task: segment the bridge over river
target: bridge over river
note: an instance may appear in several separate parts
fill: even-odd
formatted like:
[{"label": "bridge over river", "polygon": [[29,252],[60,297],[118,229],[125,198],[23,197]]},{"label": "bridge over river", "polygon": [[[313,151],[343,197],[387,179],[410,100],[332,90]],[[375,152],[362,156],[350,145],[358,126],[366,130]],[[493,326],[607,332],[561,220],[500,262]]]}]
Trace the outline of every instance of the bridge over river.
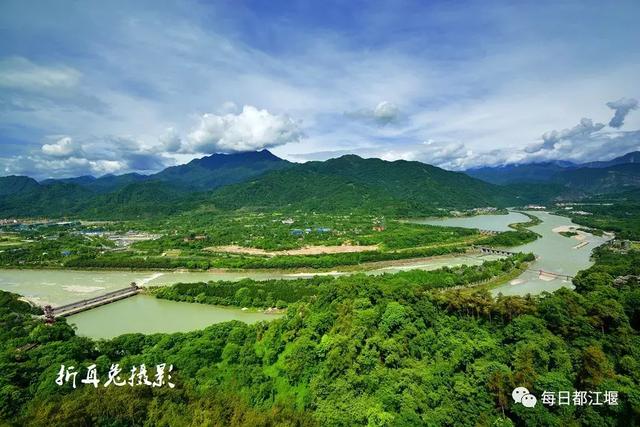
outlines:
[{"label": "bridge over river", "polygon": [[44,307],[44,319],[49,322],[53,322],[58,317],[68,316],[85,311],[89,310],[96,307],[108,304],[137,295],[141,290],[134,281],[129,287],[117,290],[95,297],[56,307],[48,305]]},{"label": "bridge over river", "polygon": [[[575,277],[564,273],[560,273],[549,271],[542,269],[526,269],[529,271],[538,273],[538,277],[542,279],[546,277],[552,279],[556,278],[560,278],[569,281]],[[474,249],[479,250],[483,254],[488,254],[509,256],[517,254],[515,252],[499,249],[488,247],[478,246],[474,246]]]},{"label": "bridge over river", "polygon": [[567,274],[552,272],[543,270],[541,269],[527,269],[527,271],[535,272],[538,273],[538,277],[541,278],[547,277],[552,278],[561,278],[565,280],[569,281],[575,277]]}]

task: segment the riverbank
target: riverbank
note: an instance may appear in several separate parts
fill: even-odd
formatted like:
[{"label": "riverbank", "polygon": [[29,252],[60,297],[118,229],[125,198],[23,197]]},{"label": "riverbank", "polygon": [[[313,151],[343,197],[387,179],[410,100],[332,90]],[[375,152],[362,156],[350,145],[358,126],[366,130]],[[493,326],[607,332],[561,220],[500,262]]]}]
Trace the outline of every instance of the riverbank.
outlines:
[{"label": "riverbank", "polygon": [[511,273],[519,274],[526,263],[534,259],[533,254],[517,254],[497,260],[486,261],[479,265],[450,267],[444,267],[434,270],[415,270],[374,277],[370,275],[328,277],[300,278],[293,280],[274,279],[267,281],[256,281],[251,279],[229,282],[220,281],[216,282],[180,283],[171,286],[154,288],[149,292],[159,298],[182,302],[241,307],[254,307],[261,308],[274,306],[284,308],[293,303],[307,300],[326,290],[350,286],[353,282],[367,283],[371,286],[398,286],[402,284],[410,288],[417,287],[424,290],[474,287],[480,284],[489,284],[502,280]]},{"label": "riverbank", "polygon": [[151,273],[155,272],[170,273],[210,273],[214,274],[241,273],[251,274],[256,273],[289,274],[304,273],[325,273],[335,271],[339,272],[362,271],[386,267],[409,265],[413,263],[419,263],[428,262],[434,260],[444,260],[452,258],[457,258],[466,254],[473,253],[472,247],[467,247],[466,251],[456,252],[448,254],[387,260],[377,261],[370,261],[355,265],[340,265],[335,267],[317,268],[307,267],[291,268],[212,268],[205,270],[199,269],[177,268],[107,268],[93,268],[89,267],[85,268],[72,268],[61,266],[19,266],[4,268],[0,268],[0,274],[4,271],[65,271],[88,272],[111,272],[134,273]]}]

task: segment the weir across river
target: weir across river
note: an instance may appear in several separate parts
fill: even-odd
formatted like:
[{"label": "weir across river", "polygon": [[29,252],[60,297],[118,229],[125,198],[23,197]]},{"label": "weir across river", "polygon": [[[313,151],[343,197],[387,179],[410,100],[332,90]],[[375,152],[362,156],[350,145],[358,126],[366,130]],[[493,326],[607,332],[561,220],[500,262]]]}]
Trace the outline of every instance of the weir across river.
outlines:
[{"label": "weir across river", "polygon": [[515,252],[514,252],[498,249],[488,247],[480,246],[474,246],[474,249],[478,250],[483,254],[501,255],[508,256],[514,255],[517,253]]},{"label": "weir across river", "polygon": [[129,287],[110,292],[99,296],[64,305],[63,306],[55,307],[48,305],[44,307],[44,319],[49,322],[53,322],[58,317],[68,316],[85,311],[89,310],[96,307],[105,305],[127,298],[137,295],[141,290],[136,283],[132,283]]}]

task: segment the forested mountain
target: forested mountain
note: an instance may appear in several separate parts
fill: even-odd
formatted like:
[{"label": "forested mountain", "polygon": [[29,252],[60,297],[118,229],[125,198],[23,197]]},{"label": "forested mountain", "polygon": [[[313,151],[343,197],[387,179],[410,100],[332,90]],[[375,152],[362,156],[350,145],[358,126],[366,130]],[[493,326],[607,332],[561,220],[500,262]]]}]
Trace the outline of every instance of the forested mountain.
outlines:
[{"label": "forested mountain", "polygon": [[[0,189],[5,189],[4,194],[0,191],[0,217],[50,216],[67,216],[77,214],[94,194],[91,190],[76,184],[57,182],[46,185],[38,184],[35,180],[25,177],[0,177]],[[20,189],[16,187],[13,191],[9,191],[11,184],[16,182],[24,184]]]},{"label": "forested mountain", "polygon": [[527,201],[542,203],[555,199],[576,199],[600,195],[606,195],[625,192],[640,188],[640,152],[635,151],[608,161],[591,162],[579,165],[566,162],[537,163],[480,168],[466,171],[467,174],[490,183],[503,185]]},{"label": "forested mountain", "polygon": [[[91,175],[85,175],[81,176],[68,178],[52,179],[47,179],[40,182],[41,184],[48,185],[56,183],[63,183],[76,184],[84,186],[90,186],[93,182],[97,180],[97,178]],[[112,175],[105,175],[105,177],[110,176],[114,176]]]},{"label": "forested mountain", "polygon": [[119,189],[132,184],[139,183],[149,180],[149,176],[133,173],[118,175],[106,175],[96,179],[88,184],[87,187],[93,191],[100,193],[105,193]]},{"label": "forested mountain", "polygon": [[501,185],[522,182],[549,182],[557,173],[576,166],[572,164],[552,162],[544,162],[542,163],[510,164],[493,167],[486,167],[471,169],[464,172],[470,176],[491,183]]},{"label": "forested mountain", "polygon": [[582,167],[597,168],[601,168],[631,163],[640,163],[640,151],[634,151],[608,161],[597,161],[585,163],[580,165]]},{"label": "forested mountain", "polygon": [[[172,213],[192,209],[203,204],[222,209],[254,208],[291,208],[321,211],[347,211],[355,209],[382,210],[398,213],[432,213],[441,208],[469,208],[481,206],[505,206],[521,202],[509,190],[454,172],[417,162],[398,161],[389,162],[378,159],[365,159],[352,155],[326,161],[293,165],[265,151],[230,155],[216,155],[195,160],[185,165],[168,169],[141,181],[141,175],[129,174],[118,177],[110,176],[93,180],[82,178],[83,185],[77,180],[68,182],[50,181],[40,184],[25,177],[9,177],[0,179],[0,188],[10,188],[13,181],[20,181],[24,190],[0,196],[0,216],[76,216],[97,218],[134,217]],[[212,192],[198,191],[227,182],[237,182],[242,180],[246,182],[224,187]],[[122,184],[111,188],[114,182]]]},{"label": "forested mountain", "polygon": [[463,173],[449,171],[430,165],[415,161],[407,161],[401,160],[390,162],[375,158],[363,159],[353,154],[336,159],[332,159],[325,162],[314,162],[307,164],[309,168],[342,176],[362,182],[367,182],[396,196],[400,196],[405,199],[437,206],[502,206],[518,202],[512,194],[498,186],[488,185],[478,179],[471,179]]},{"label": "forested mountain", "polygon": [[170,167],[148,178],[152,180],[168,182],[191,189],[200,190],[211,190],[226,185],[241,182],[269,171],[287,167],[291,163],[274,155],[266,149],[262,151],[230,154],[217,154],[193,160],[185,165]]},{"label": "forested mountain", "polygon": [[515,164],[509,164],[491,167],[484,167],[471,169],[464,171],[467,175],[492,183],[501,185],[515,183],[526,182],[530,183],[545,182],[563,183],[564,179],[564,174],[574,170],[588,168],[599,169],[612,167],[625,164],[636,164],[640,163],[640,151],[634,151],[607,161],[597,161],[580,164],[564,161],[558,161],[531,163]]},{"label": "forested mountain", "polygon": [[[161,215],[194,209],[203,205],[219,209],[303,209],[317,211],[348,211],[360,209],[401,214],[430,214],[442,209],[462,209],[486,206],[500,207],[544,202],[559,198],[574,198],[627,191],[640,187],[640,163],[629,163],[603,167],[577,167],[559,163],[504,167],[501,174],[521,177],[525,182],[505,186],[488,183],[463,173],[447,171],[424,163],[405,161],[384,161],[376,158],[364,159],[355,155],[348,155],[334,159],[297,164],[287,162],[264,150],[259,152],[231,154],[217,154],[192,161],[184,165],[172,167],[154,175],[146,176],[132,173],[118,176],[110,175],[95,179],[89,176],[60,180],[47,180],[40,183],[28,177],[11,176],[0,178],[0,216],[67,216],[101,218],[120,218]],[[542,179],[532,171],[556,172],[549,178]],[[625,159],[636,159],[631,152]]]},{"label": "forested mountain", "polygon": [[213,204],[224,209],[252,208],[281,209],[291,208],[295,209],[304,208],[311,211],[341,211],[352,208],[373,209],[378,210],[381,206],[400,205],[407,206],[406,201],[385,192],[366,183],[358,182],[339,176],[320,173],[298,167],[290,169],[273,172],[254,180],[221,188],[212,195],[211,200]]},{"label": "forested mountain", "polygon": [[227,207],[303,207],[315,210],[347,210],[357,208],[378,210],[390,206],[402,213],[421,211],[432,211],[439,208],[467,208],[483,206],[504,206],[521,202],[509,190],[471,178],[462,173],[452,172],[418,162],[400,161],[389,162],[378,159],[364,159],[354,155],[349,155],[321,162],[311,162],[290,167],[286,170],[268,173],[257,179],[224,188],[214,193],[212,200],[214,204]]},{"label": "forested mountain", "polygon": [[564,185],[573,191],[590,194],[615,193],[640,188],[640,163],[630,163],[601,168],[582,168],[563,172],[554,178],[555,181]]},{"label": "forested mountain", "polygon": [[28,177],[22,176],[8,176],[4,177],[0,177],[0,197],[15,194],[33,191],[39,187],[38,182],[34,179]]},{"label": "forested mountain", "polygon": [[159,181],[166,182],[189,191],[211,190],[229,184],[240,182],[268,171],[283,168],[289,165],[288,161],[279,158],[267,150],[262,150],[257,152],[251,152],[227,154],[216,154],[193,160],[186,164],[169,167],[155,174],[145,175],[134,173],[119,175],[108,174],[98,178],[88,175],[78,177],[57,179],[48,179],[41,182],[41,184],[48,185],[56,183],[76,184],[99,193],[104,193],[117,190],[134,183],[149,181]]}]

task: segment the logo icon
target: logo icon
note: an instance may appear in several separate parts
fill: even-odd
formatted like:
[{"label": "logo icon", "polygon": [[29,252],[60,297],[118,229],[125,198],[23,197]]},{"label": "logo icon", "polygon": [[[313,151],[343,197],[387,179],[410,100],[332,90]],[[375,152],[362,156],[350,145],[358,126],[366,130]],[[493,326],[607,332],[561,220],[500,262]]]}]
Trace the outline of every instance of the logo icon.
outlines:
[{"label": "logo icon", "polygon": [[512,397],[516,403],[520,403],[524,406],[528,408],[534,408],[537,402],[537,399],[534,395],[530,393],[528,389],[524,387],[516,387],[512,392]]}]

